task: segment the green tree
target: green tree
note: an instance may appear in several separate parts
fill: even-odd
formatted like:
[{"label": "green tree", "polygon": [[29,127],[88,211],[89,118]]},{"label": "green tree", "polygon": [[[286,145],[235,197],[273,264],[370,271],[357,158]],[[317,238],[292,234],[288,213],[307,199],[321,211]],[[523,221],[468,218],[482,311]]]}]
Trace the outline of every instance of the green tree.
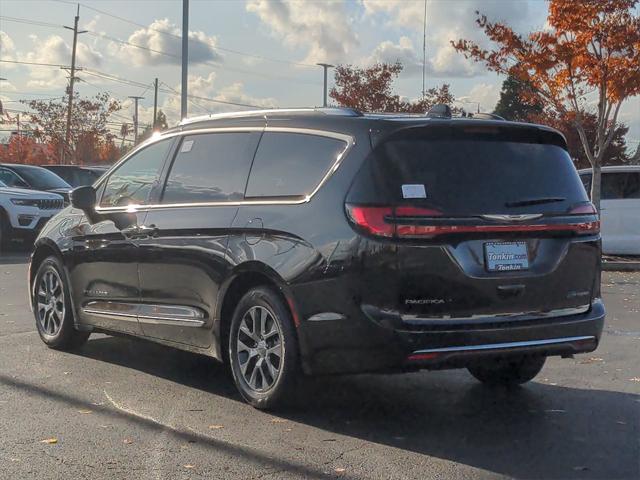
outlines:
[{"label": "green tree", "polygon": [[499,100],[493,113],[501,116],[508,120],[515,121],[530,121],[531,117],[535,115],[540,115],[543,111],[543,107],[536,97],[532,99],[530,95],[524,96],[525,90],[530,90],[529,86],[513,76],[509,75],[503,82]]}]

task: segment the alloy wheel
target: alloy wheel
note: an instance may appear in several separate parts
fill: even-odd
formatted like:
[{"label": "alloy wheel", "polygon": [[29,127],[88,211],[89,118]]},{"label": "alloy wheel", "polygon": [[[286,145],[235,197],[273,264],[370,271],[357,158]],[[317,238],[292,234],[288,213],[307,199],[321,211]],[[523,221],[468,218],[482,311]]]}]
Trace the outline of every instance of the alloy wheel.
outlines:
[{"label": "alloy wheel", "polygon": [[237,360],[244,380],[251,389],[257,392],[264,392],[273,387],[280,375],[282,370],[284,355],[281,329],[274,313],[262,306],[254,306],[247,311],[241,321],[237,334]]},{"label": "alloy wheel", "polygon": [[57,271],[52,268],[48,268],[42,275],[37,286],[37,317],[42,331],[48,335],[56,335],[60,330],[65,314],[64,288],[60,277]]}]

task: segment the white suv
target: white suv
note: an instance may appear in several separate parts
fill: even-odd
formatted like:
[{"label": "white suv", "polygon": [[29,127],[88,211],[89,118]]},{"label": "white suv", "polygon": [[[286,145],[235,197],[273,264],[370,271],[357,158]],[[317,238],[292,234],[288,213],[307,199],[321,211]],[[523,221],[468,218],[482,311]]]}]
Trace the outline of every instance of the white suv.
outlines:
[{"label": "white suv", "polygon": [[[601,230],[603,246],[603,253],[615,255],[640,255],[640,165],[630,165],[626,166],[618,166],[602,167],[601,194]],[[592,173],[590,169],[578,171],[588,192],[590,191]]]},{"label": "white suv", "polygon": [[8,187],[0,181],[0,248],[5,245],[11,238],[18,237],[29,239],[33,239],[48,220],[63,208],[63,197],[58,194],[19,188]]}]

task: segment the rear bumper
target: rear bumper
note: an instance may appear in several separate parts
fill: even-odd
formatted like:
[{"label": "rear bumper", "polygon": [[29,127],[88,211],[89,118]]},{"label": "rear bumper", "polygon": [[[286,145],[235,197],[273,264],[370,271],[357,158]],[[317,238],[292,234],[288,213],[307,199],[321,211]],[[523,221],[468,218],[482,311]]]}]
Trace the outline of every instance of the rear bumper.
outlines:
[{"label": "rear bumper", "polygon": [[587,313],[522,321],[507,321],[496,319],[495,323],[441,325],[429,325],[419,330],[398,328],[396,316],[380,311],[374,313],[369,309],[359,318],[349,318],[328,322],[303,322],[305,368],[312,373],[347,373],[424,368],[435,369],[464,367],[483,358],[490,357],[528,354],[550,356],[568,355],[590,352],[597,348],[604,325],[605,311],[602,300],[596,299]]}]

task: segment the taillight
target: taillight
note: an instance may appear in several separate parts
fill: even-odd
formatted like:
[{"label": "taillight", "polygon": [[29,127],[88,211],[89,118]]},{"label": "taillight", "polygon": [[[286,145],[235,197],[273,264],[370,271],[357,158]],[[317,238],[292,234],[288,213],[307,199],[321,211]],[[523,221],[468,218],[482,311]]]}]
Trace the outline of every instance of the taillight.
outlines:
[{"label": "taillight", "polygon": [[[440,210],[409,206],[388,207],[374,206],[360,206],[347,204],[346,208],[348,215],[354,224],[371,234],[376,236],[409,238],[413,237],[430,238],[443,235],[466,233],[503,233],[526,232],[572,232],[578,234],[597,234],[600,230],[600,222],[596,219],[592,221],[525,224],[520,223],[494,224],[459,224],[443,223],[443,214]],[[595,215],[596,209],[590,204],[583,204],[572,209],[569,215]]]},{"label": "taillight", "polygon": [[355,224],[369,233],[374,235],[387,237],[400,236],[433,235],[432,229],[435,227],[410,224],[405,222],[409,221],[422,220],[431,217],[439,217],[443,215],[439,210],[408,206],[390,207],[364,206],[346,205],[348,215]]},{"label": "taillight", "polygon": [[583,203],[575,206],[570,209],[569,214],[573,214],[576,215],[580,214],[593,215],[597,215],[597,211],[595,207],[592,203],[588,202],[589,203]]},{"label": "taillight", "polygon": [[358,226],[371,234],[386,237],[392,237],[396,227],[385,219],[393,215],[393,207],[379,207],[359,206],[347,205],[347,212],[352,221]]},{"label": "taillight", "polygon": [[[600,222],[597,217],[596,220],[574,224],[573,230],[578,233],[589,234],[596,234],[600,232]],[[590,202],[577,205],[571,208],[569,212],[570,215],[591,215],[598,216],[597,208]]]}]

